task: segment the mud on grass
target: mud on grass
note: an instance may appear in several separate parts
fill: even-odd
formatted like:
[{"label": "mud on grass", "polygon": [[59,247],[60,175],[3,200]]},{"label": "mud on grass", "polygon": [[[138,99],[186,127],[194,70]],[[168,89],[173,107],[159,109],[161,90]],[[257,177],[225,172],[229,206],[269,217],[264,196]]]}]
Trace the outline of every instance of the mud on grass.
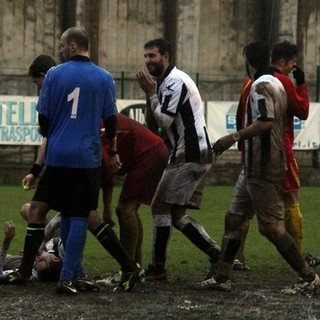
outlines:
[{"label": "mud on grass", "polygon": [[233,278],[234,290],[229,293],[200,289],[198,279],[170,278],[165,282],[147,282],[137,285],[131,293],[116,293],[107,287],[98,292],[91,292],[81,293],[76,296],[60,295],[55,293],[56,283],[29,282],[23,285],[0,285],[0,319],[81,319],[85,320],[90,319],[189,319],[238,319],[291,319],[306,319],[311,320],[320,319],[320,296],[307,297],[298,295],[283,295],[280,290],[291,284],[294,276],[290,271],[288,275],[276,278],[274,269],[271,275],[266,272],[262,274],[254,272],[240,272],[234,273]]}]

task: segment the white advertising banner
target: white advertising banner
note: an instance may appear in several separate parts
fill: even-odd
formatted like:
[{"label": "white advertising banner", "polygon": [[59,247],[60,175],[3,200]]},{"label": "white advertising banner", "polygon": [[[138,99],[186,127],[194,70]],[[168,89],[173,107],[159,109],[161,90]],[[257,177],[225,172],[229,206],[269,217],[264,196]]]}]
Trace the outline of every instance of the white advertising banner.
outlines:
[{"label": "white advertising banner", "polygon": [[[222,101],[224,102],[216,101],[209,101],[206,105],[206,111],[207,117],[206,121],[207,125],[208,133],[210,140],[213,143],[221,137],[236,131],[236,112],[238,103],[233,101]],[[236,143],[230,148],[232,149],[236,149]]]},{"label": "white advertising banner", "polygon": [[[208,133],[213,144],[218,139],[223,136],[236,131],[236,116],[237,102],[230,101],[228,102],[209,101],[206,106],[207,110],[207,119]],[[294,119],[294,150],[314,150],[319,149],[320,145],[320,103],[310,103],[309,118],[304,121],[297,118]],[[232,148],[236,148],[235,144]]]},{"label": "white advertising banner", "polygon": [[299,120],[300,119],[295,118],[294,125],[294,130],[295,136],[293,149],[298,150],[315,150],[320,148],[320,103],[310,103],[309,115],[307,120],[303,121]]},{"label": "white advertising banner", "polygon": [[[38,132],[36,105],[38,97],[26,96],[0,96],[0,145],[41,145],[42,138]],[[235,132],[236,128],[236,116],[237,102],[231,101],[210,101],[205,104],[206,108],[206,118],[209,136],[212,142],[229,133]],[[320,145],[320,103],[311,103],[308,120],[304,121],[295,118],[294,127],[295,138],[294,143],[294,149],[299,150],[312,150],[319,149]],[[123,100],[119,99],[117,102],[118,111],[123,113],[143,124],[145,123],[144,114],[145,100]],[[235,144],[232,148],[236,148]]]},{"label": "white advertising banner", "polygon": [[5,145],[37,145],[41,144],[42,138],[38,131],[36,105],[39,97],[21,96],[0,96],[0,144]]},{"label": "white advertising banner", "polygon": [[[0,145],[40,145],[42,140],[41,136],[38,132],[38,117],[36,109],[36,105],[38,100],[37,96],[0,96]],[[144,110],[145,100],[117,100],[117,107],[119,112],[122,112],[127,115],[143,124],[145,123],[144,118]]]}]

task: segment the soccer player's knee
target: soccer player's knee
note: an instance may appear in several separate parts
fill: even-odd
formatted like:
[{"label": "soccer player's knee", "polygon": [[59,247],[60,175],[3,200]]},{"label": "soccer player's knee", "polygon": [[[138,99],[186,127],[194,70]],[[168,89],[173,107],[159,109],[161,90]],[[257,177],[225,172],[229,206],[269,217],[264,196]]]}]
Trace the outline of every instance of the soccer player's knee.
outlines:
[{"label": "soccer player's knee", "polygon": [[192,223],[194,220],[190,217],[188,215],[184,215],[184,216],[178,219],[172,219],[172,224],[175,228],[179,230],[183,230],[187,224]]},{"label": "soccer player's knee", "polygon": [[119,221],[123,221],[132,217],[135,217],[139,206],[135,204],[125,204],[119,203],[115,210]]},{"label": "soccer player's knee", "polygon": [[228,230],[236,230],[241,229],[243,224],[245,221],[245,219],[241,216],[233,214],[227,213],[225,217],[225,229]]},{"label": "soccer player's knee", "polygon": [[93,232],[95,230],[103,223],[103,219],[102,218],[97,211],[91,211],[88,218],[88,227],[89,231]]},{"label": "soccer player's knee", "polygon": [[160,215],[171,215],[171,205],[165,203],[160,201],[156,201],[158,202],[152,202],[151,207],[152,214],[153,216]]},{"label": "soccer player's knee", "polygon": [[242,226],[245,221],[245,219],[241,216],[233,214],[227,213],[225,217],[225,236],[226,236],[233,239],[240,239],[242,236]]},{"label": "soccer player's knee", "polygon": [[152,204],[151,207],[151,211],[153,216],[155,216],[159,214],[160,214],[158,207],[156,205]]},{"label": "soccer player's knee", "polygon": [[30,203],[24,203],[21,208],[20,210],[20,214],[27,222],[28,220],[30,206]]},{"label": "soccer player's knee", "polygon": [[275,224],[269,223],[259,223],[259,232],[264,236],[268,238],[270,238],[277,230],[277,226]]}]

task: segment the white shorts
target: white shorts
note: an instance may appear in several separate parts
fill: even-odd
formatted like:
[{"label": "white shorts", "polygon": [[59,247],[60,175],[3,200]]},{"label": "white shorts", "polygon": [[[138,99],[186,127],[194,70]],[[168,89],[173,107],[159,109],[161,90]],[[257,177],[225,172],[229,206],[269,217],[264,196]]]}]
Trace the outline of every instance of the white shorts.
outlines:
[{"label": "white shorts", "polygon": [[157,214],[158,209],[160,214],[168,214],[171,212],[163,212],[164,207],[171,208],[167,205],[174,205],[185,206],[192,209],[200,209],[204,184],[204,179],[213,164],[202,164],[190,162],[189,163],[169,164],[164,171],[156,191],[152,202],[153,214]]}]

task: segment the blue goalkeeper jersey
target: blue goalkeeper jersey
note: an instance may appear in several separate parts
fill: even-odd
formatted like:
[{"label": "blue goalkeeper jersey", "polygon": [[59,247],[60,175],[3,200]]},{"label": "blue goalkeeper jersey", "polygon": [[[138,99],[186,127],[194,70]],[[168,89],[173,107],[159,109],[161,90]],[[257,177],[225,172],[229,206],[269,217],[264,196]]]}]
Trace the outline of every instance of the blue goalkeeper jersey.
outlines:
[{"label": "blue goalkeeper jersey", "polygon": [[49,121],[45,159],[45,164],[49,166],[59,167],[80,168],[96,168],[101,166],[101,150],[100,123],[101,119],[106,119],[112,116],[116,113],[115,85],[112,77],[107,71],[91,62],[87,58],[79,57],[52,68],[46,74],[37,106],[37,110],[42,116],[46,117]]}]

